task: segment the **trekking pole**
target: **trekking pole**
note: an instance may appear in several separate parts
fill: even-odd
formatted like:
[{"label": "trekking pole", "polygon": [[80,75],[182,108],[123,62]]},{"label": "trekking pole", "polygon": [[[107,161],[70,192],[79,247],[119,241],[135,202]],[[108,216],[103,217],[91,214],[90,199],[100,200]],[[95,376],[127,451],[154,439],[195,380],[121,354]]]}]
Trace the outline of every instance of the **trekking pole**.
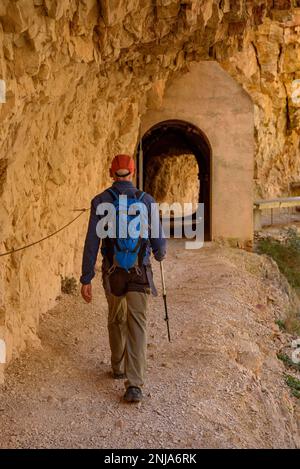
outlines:
[{"label": "trekking pole", "polygon": [[167,324],[168,339],[170,343],[171,342],[169,325],[169,321],[167,305],[166,292],[165,280],[164,275],[163,263],[164,262],[160,261],[160,267],[162,283],[163,295],[165,310],[165,318],[164,318]]}]

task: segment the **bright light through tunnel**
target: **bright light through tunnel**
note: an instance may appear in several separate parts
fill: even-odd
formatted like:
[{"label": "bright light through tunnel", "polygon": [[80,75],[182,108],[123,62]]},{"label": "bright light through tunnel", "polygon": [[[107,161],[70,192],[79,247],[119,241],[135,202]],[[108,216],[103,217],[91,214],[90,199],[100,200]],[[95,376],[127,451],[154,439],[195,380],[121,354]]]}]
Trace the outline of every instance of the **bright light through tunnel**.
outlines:
[{"label": "bright light through tunnel", "polygon": [[[166,155],[164,154],[153,157],[150,164],[146,166],[145,190],[154,196],[156,201],[160,203],[179,204],[178,211],[175,204],[174,217],[179,217],[183,213],[190,215],[196,211],[198,206],[200,183],[198,177],[198,164],[195,155],[191,154],[173,155]],[[191,204],[191,209],[183,206],[188,203]],[[164,209],[161,210],[162,216],[165,215]]]}]

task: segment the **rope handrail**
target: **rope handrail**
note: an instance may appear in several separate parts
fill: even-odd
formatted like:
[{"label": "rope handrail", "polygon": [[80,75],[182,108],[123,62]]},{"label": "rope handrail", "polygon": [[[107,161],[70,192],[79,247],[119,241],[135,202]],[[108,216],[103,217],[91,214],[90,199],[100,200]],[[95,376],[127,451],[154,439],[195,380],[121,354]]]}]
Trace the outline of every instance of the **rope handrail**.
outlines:
[{"label": "rope handrail", "polygon": [[0,257],[2,257],[7,256],[26,249],[33,246],[38,244],[52,237],[65,229],[77,220],[81,215],[87,211],[91,210],[89,209],[86,208],[82,209],[75,209],[71,211],[79,211],[80,213],[72,220],[54,232],[40,239],[29,244],[23,246],[19,248],[15,249],[2,253],[0,253]]}]

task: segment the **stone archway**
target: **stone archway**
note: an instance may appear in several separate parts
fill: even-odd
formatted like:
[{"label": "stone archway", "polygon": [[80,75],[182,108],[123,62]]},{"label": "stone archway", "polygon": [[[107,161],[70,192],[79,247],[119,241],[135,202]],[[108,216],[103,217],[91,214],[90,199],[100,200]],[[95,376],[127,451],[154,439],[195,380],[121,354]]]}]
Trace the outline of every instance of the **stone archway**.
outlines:
[{"label": "stone archway", "polygon": [[[205,201],[206,239],[214,240],[224,238],[238,245],[244,245],[253,240],[253,180],[254,158],[254,109],[252,100],[242,87],[216,62],[212,61],[190,63],[189,69],[185,74],[170,81],[163,92],[159,91],[153,98],[156,89],[151,89],[151,99],[148,99],[146,111],[142,118],[141,127],[142,142],[145,147],[145,164],[156,146],[166,147],[170,146],[169,134],[175,130],[177,140],[186,140],[194,149],[191,153],[199,155],[201,169],[200,174],[204,177],[200,183],[200,201]],[[174,148],[176,143],[173,138]]]},{"label": "stone archway", "polygon": [[[151,193],[151,185],[149,180],[150,170],[154,165],[161,166],[161,158],[158,162],[159,157],[169,157],[173,158],[177,156],[182,157],[184,156],[186,160],[183,164],[182,169],[187,172],[188,168],[184,169],[184,164],[188,164],[192,160],[186,157],[194,156],[198,165],[197,173],[197,177],[199,181],[199,186],[197,198],[197,202],[204,203],[205,214],[205,240],[211,240],[211,148],[207,138],[200,129],[188,122],[177,120],[168,120],[156,124],[145,133],[142,139],[143,159],[143,172],[142,181],[138,180],[138,186],[143,187]],[[137,174],[141,179],[141,174],[139,170],[139,158],[137,162],[138,169]]]}]

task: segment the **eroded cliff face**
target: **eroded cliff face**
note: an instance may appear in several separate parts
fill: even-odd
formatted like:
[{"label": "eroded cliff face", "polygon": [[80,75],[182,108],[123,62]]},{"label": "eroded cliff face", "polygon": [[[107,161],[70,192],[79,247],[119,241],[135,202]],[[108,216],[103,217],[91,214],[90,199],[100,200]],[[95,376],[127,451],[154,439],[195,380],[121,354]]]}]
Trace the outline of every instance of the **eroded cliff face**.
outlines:
[{"label": "eroded cliff face", "polygon": [[[300,176],[299,153],[300,105],[296,99],[292,99],[293,91],[295,98],[300,95],[297,91],[296,80],[300,78],[300,8],[292,10],[279,10],[273,9],[270,14],[257,28],[253,28],[244,35],[244,40],[239,50],[232,54],[225,52],[225,45],[217,44],[214,49],[215,57],[230,74],[239,81],[251,97],[255,105],[255,139],[256,143],[255,162],[255,195],[265,198],[291,194],[290,183],[299,181]],[[285,8],[289,2],[280,2]]]},{"label": "eroded cliff face", "polygon": [[[110,160],[116,152],[134,152],[139,134],[139,122],[149,99],[159,99],[172,76],[186,71],[190,61],[217,59],[227,71],[243,85],[255,102],[256,136],[256,180],[258,193],[269,195],[286,191],[288,182],[300,176],[298,122],[299,112],[290,101],[291,80],[300,76],[298,30],[291,13],[281,9],[275,16],[272,1],[155,0],[0,0],[0,75],[6,82],[6,103],[0,106],[0,221],[1,252],[18,247],[40,238],[62,226],[77,214],[71,210],[89,206],[90,199],[109,182],[108,171]],[[36,332],[39,315],[50,307],[59,293],[61,276],[78,275],[87,217],[85,213],[79,221],[53,238],[26,250],[1,258],[0,289],[0,336],[6,340],[9,359],[30,344],[38,343]],[[283,1],[276,8],[287,8]]]}]

